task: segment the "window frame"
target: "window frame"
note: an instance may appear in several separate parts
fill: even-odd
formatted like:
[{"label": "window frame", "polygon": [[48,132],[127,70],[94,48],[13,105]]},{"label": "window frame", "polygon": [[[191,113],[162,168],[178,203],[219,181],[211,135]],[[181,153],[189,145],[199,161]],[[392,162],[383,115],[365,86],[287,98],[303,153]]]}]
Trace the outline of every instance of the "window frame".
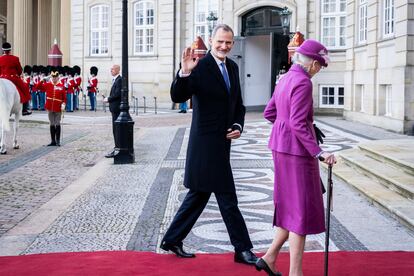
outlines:
[{"label": "window frame", "polygon": [[[382,18],[383,16],[382,25],[382,34],[384,38],[389,38],[394,36],[395,26],[395,5],[394,0],[383,0],[382,11],[383,9]],[[387,8],[390,11],[389,18],[387,18]],[[387,3],[391,4],[387,7]],[[391,31],[387,32],[388,28]]]},{"label": "window frame", "polygon": [[[155,29],[156,25],[156,4],[154,0],[141,0],[135,2],[133,6],[133,54],[136,56],[151,56],[155,55],[156,39],[156,33]],[[138,9],[141,4],[143,5],[142,14],[143,14],[142,21],[143,24],[137,24],[138,19],[137,14]],[[142,31],[142,44],[137,43],[139,31]],[[152,15],[147,13],[152,9]],[[142,47],[142,51],[139,50],[140,45]],[[149,24],[149,20],[152,20],[151,24]],[[151,34],[148,32],[152,32]]]},{"label": "window frame", "polygon": [[[219,6],[220,4],[218,0],[195,0],[194,3],[194,18],[193,22],[194,30],[193,29],[194,41],[198,35],[199,36],[200,36],[206,44],[208,43],[209,39],[209,23],[206,19],[212,11],[215,12],[215,16],[219,19],[219,12],[220,8]],[[198,6],[201,2],[205,2],[203,3],[204,8],[205,16],[206,14],[204,21],[198,21],[199,18],[198,13]],[[198,26],[199,27],[204,27],[205,31],[204,35],[199,34],[197,31]],[[218,24],[216,20],[214,27]],[[218,10],[214,10],[215,7]]]},{"label": "window frame", "polygon": [[[106,4],[97,4],[89,7],[89,13],[90,16],[89,21],[89,55],[95,57],[105,57],[109,56],[110,31],[111,21],[111,12],[110,5]],[[103,19],[104,15],[103,11],[104,7],[107,11],[107,24],[105,28],[103,25]],[[97,17],[97,23],[98,27],[94,27],[94,21],[96,15]],[[97,40],[97,46],[94,45],[94,40]],[[98,52],[94,52],[94,47],[96,47]],[[97,15],[93,13],[97,9]],[[97,39],[94,38],[95,34],[97,34]],[[103,34],[106,34],[106,38],[103,37]],[[106,46],[106,52],[103,50]]]},{"label": "window frame", "polygon": [[[320,40],[328,49],[335,50],[344,50],[346,47],[346,1],[342,0],[321,0],[320,29]],[[325,19],[334,21],[334,26],[330,25],[325,25]],[[324,30],[328,29],[329,34],[332,28],[334,31],[332,35],[324,35]],[[325,40],[334,38],[334,45],[331,45],[329,41]],[[341,40],[345,43],[341,46]],[[341,31],[343,31],[343,35],[341,37]],[[344,23],[342,24],[341,20],[344,20]]]},{"label": "window frame", "polygon": [[368,15],[367,10],[368,12],[368,8],[367,0],[361,0],[359,1],[358,14],[358,42],[359,44],[363,44],[367,42],[367,23]]},{"label": "window frame", "polygon": [[[344,100],[345,98],[345,89],[343,85],[336,85],[322,84],[324,85],[319,85],[319,108],[344,108],[344,104],[340,105],[339,103],[339,99],[341,96]],[[334,100],[334,104],[329,104],[329,100],[330,94],[329,96],[329,91],[330,87],[334,89],[334,96],[333,94]],[[324,87],[328,89],[328,95],[323,95],[323,91]],[[328,98],[328,104],[323,104],[323,100],[324,96]],[[343,90],[344,95],[339,96],[339,91],[341,87]]]}]

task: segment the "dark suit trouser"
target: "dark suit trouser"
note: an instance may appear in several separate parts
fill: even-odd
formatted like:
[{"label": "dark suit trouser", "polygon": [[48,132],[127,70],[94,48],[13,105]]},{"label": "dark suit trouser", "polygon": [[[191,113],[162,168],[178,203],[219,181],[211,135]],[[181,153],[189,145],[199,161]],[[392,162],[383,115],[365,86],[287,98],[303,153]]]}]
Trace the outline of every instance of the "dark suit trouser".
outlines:
[{"label": "dark suit trouser", "polygon": [[115,121],[118,117],[120,113],[121,112],[111,112],[112,116],[112,125],[114,141],[115,148],[119,148],[118,139],[116,133]]},{"label": "dark suit trouser", "polygon": [[[210,197],[211,193],[199,192],[190,190],[187,194],[164,237],[163,242],[174,245],[182,245],[182,242],[189,233],[207,204]],[[234,247],[236,252],[250,250],[253,246],[250,240],[247,228],[245,222],[237,205],[238,203],[237,198],[235,193],[215,193],[219,208],[230,237],[231,242]]]}]

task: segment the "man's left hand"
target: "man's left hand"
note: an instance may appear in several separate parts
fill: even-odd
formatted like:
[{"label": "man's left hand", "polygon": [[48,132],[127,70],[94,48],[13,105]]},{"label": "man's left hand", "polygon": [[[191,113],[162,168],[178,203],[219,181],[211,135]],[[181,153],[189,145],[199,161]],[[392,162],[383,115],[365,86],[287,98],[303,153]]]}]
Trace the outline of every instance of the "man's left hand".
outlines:
[{"label": "man's left hand", "polygon": [[108,98],[106,97],[104,97],[103,101],[107,103],[108,102]]},{"label": "man's left hand", "polygon": [[239,130],[233,130],[230,128],[229,127],[228,132],[226,136],[227,139],[238,139],[241,135],[241,134]]}]

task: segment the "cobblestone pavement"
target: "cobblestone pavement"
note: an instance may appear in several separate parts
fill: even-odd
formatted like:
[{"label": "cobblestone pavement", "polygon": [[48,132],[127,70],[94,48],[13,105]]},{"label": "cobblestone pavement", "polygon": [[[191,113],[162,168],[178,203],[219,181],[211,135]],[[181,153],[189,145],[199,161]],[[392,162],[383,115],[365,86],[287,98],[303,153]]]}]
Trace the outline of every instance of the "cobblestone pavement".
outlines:
[{"label": "cobblestone pavement", "polygon": [[[65,115],[63,130],[63,147],[44,147],[49,141],[47,118],[43,112],[36,113],[21,123],[19,141],[22,149],[16,150],[9,149],[9,154],[0,156],[0,245],[0,255],[10,255],[55,252],[110,250],[139,250],[159,252],[158,247],[161,238],[186,192],[182,184],[185,157],[191,114],[178,114],[174,111],[160,110],[157,115],[152,113],[132,115],[135,122],[134,142],[136,163],[128,165],[113,165],[113,160],[103,158],[104,154],[113,147],[110,114],[103,112],[78,112]],[[248,227],[256,251],[265,251],[275,233],[271,225],[273,213],[273,164],[266,144],[271,126],[261,118],[261,113],[247,113],[245,132],[240,140],[235,141],[232,148],[232,163],[240,206]],[[380,211],[339,180],[334,179],[334,209],[331,222],[331,250],[414,250],[414,235],[396,221]],[[205,210],[185,242],[191,251],[202,252],[222,252],[233,251],[213,195]],[[335,117],[317,117],[317,123],[327,136],[324,148],[331,151],[337,151],[355,146],[360,142],[371,139],[405,137],[379,129],[345,121]],[[306,251],[323,251],[324,234],[308,236]],[[322,178],[326,180],[326,173],[322,170]]]}]

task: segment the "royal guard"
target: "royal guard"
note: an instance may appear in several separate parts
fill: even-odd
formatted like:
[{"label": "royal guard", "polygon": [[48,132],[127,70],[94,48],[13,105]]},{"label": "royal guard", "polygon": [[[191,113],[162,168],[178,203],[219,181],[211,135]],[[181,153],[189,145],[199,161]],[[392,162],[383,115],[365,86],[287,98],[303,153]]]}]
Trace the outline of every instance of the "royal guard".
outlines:
[{"label": "royal guard", "polygon": [[67,77],[66,82],[64,85],[66,89],[67,97],[66,111],[71,112],[73,112],[74,102],[74,92],[75,82],[73,76],[73,68],[67,67],[66,69]]},{"label": "royal guard", "polygon": [[74,67],[73,65],[74,79],[75,87],[74,85],[73,104],[73,109],[75,110],[79,110],[79,95],[81,94],[82,90],[81,86],[82,82],[81,73],[81,69],[79,66],[75,65]]},{"label": "royal guard", "polygon": [[30,92],[28,87],[23,81],[20,77],[22,73],[22,68],[18,57],[11,54],[11,50],[12,48],[10,43],[6,42],[2,44],[2,49],[4,53],[0,58],[0,78],[4,78],[9,80],[14,83],[20,95],[20,101],[23,105],[23,110],[22,115],[29,115],[32,113],[28,110],[29,106],[30,96]]},{"label": "royal guard", "polygon": [[32,67],[28,65],[25,65],[23,69],[23,74],[22,79],[25,84],[29,90],[30,95],[32,96],[32,94],[31,92],[33,84],[32,79]]},{"label": "royal guard", "polygon": [[62,113],[65,109],[66,103],[66,89],[59,80],[59,71],[51,71],[50,78],[51,78],[48,82],[46,77],[38,84],[36,88],[43,91],[46,91],[46,102],[45,107],[48,112],[48,117],[50,122],[50,126],[51,142],[48,146],[60,146],[60,141],[61,127],[60,123],[61,121]]},{"label": "royal guard", "polygon": [[59,66],[58,65],[57,70],[59,73],[59,82],[63,84],[64,85],[65,85],[67,78],[66,71],[65,67]]},{"label": "royal guard", "polygon": [[88,84],[87,88],[88,90],[88,94],[90,101],[91,111],[96,110],[96,95],[98,92],[98,87],[97,89],[98,81],[97,76],[98,72],[98,68],[94,66],[93,65],[90,69],[90,76],[88,80]]},{"label": "royal guard", "polygon": [[40,82],[39,71],[39,66],[35,65],[33,65],[32,70],[32,78],[31,97],[31,104],[32,110],[37,110],[39,109],[39,105],[38,92],[36,88],[35,88],[38,83]]},{"label": "royal guard", "polygon": [[[37,88],[37,92],[39,101],[39,109],[43,111],[45,110],[46,92],[43,90]],[[47,79],[50,72],[50,66],[49,68],[44,66],[39,66],[39,78],[38,82],[45,79],[46,77]]]}]

